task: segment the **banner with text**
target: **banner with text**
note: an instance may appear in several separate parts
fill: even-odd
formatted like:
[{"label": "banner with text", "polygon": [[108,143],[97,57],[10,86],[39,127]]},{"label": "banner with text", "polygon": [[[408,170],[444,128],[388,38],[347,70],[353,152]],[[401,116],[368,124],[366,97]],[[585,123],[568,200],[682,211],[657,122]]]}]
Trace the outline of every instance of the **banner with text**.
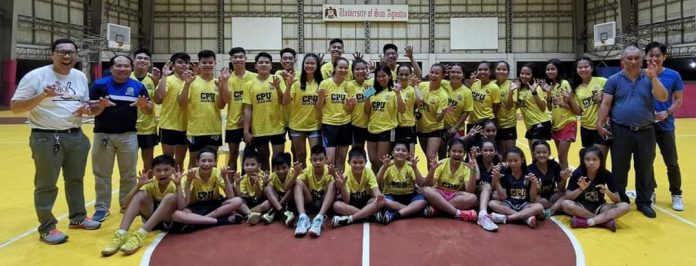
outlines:
[{"label": "banner with text", "polygon": [[323,20],[329,22],[338,21],[336,22],[345,21],[401,21],[405,22],[408,21],[408,5],[323,5],[322,12]]}]

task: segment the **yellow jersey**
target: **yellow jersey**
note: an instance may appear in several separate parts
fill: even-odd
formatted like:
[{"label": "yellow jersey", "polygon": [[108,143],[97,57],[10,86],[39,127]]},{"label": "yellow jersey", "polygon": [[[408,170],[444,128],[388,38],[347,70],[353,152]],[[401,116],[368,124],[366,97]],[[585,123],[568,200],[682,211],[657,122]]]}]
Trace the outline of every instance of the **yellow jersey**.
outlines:
[{"label": "yellow jersey", "polygon": [[394,163],[386,169],[384,176],[384,193],[394,195],[404,195],[411,194],[416,192],[416,177],[414,169],[412,165],[406,163],[399,169]]},{"label": "yellow jersey", "polygon": [[592,77],[588,85],[581,85],[576,88],[575,94],[576,100],[582,110],[581,119],[581,127],[592,130],[596,130],[596,125],[598,117],[598,113],[601,103],[601,95],[607,79],[602,77]]},{"label": "yellow jersey", "polygon": [[442,160],[440,165],[436,168],[434,173],[435,181],[434,187],[439,188],[443,188],[447,190],[454,191],[461,191],[465,189],[465,183],[469,180],[470,174],[470,170],[464,162],[460,162],[460,164],[457,169],[453,173],[451,170],[451,158],[447,158]]},{"label": "yellow jersey", "polygon": [[274,76],[270,75],[264,80],[254,79],[245,84],[242,103],[252,105],[251,132],[254,137],[259,137],[276,135],[285,133],[284,118],[282,112],[282,106],[280,102],[280,98],[278,92],[272,84]]},{"label": "yellow jersey", "polygon": [[313,166],[305,168],[302,173],[298,175],[297,179],[302,181],[307,187],[310,191],[315,192],[324,192],[331,181],[333,181],[333,177],[329,173],[328,166],[324,164],[323,168],[323,172],[321,176],[316,176]]},{"label": "yellow jersey", "polygon": [[418,85],[423,96],[423,101],[419,108],[419,117],[417,123],[417,132],[426,133],[444,129],[444,119],[438,122],[437,120],[437,116],[442,113],[444,109],[448,107],[448,98],[447,94],[442,86],[435,90],[431,91],[429,88],[429,82],[422,82]]},{"label": "yellow jersey", "polygon": [[140,191],[144,191],[146,193],[152,198],[154,202],[161,202],[164,197],[165,196],[170,193],[175,193],[176,191],[176,185],[172,182],[170,181],[167,185],[167,187],[163,190],[160,189],[159,185],[157,180],[154,181],[147,184],[146,184],[140,188]]},{"label": "yellow jersey", "polygon": [[369,79],[362,82],[362,84],[358,84],[356,80],[351,80],[347,85],[350,97],[356,97],[356,104],[351,113],[351,125],[362,128],[368,128],[369,118],[364,111],[364,104],[366,100],[362,93],[368,88],[373,86],[374,81],[373,79]]},{"label": "yellow jersey", "polygon": [[[287,104],[289,105],[282,105],[282,108],[284,116],[284,123],[285,127],[289,127],[290,117],[291,116],[292,104]],[[275,71],[275,76],[277,76],[281,78],[281,86],[283,93],[287,89],[285,83],[286,78],[284,74],[284,70],[283,69]],[[299,81],[300,76],[301,72],[294,70],[295,79],[294,83],[298,83]]]},{"label": "yellow jersey", "polygon": [[269,182],[275,191],[279,193],[285,193],[286,191],[286,186],[291,182],[292,178],[293,175],[294,177],[294,169],[290,168],[287,173],[285,179],[281,180],[281,178],[276,172],[272,172],[270,175],[270,180]]},{"label": "yellow jersey", "polygon": [[[329,62],[324,64],[323,64],[320,69],[323,79],[324,80],[330,79],[333,75],[334,70],[333,63]],[[349,59],[349,65],[347,74],[344,81],[348,81],[353,80],[352,67],[352,63]]]},{"label": "yellow jersey", "polygon": [[[251,177],[247,174],[243,175],[240,181],[239,188],[239,192],[245,197],[253,197],[262,196],[264,188],[263,185],[263,178],[264,172],[260,170],[257,174],[256,182],[252,183]],[[256,195],[256,190],[260,191],[261,195]],[[252,205],[248,207],[253,207]]]},{"label": "yellow jersey", "polygon": [[221,135],[221,114],[216,101],[219,96],[217,83],[217,79],[212,79],[208,82],[199,76],[194,79],[189,87],[188,104],[186,109],[187,113],[187,136],[194,136],[217,135]]},{"label": "yellow jersey", "polygon": [[416,108],[416,103],[417,99],[415,91],[415,88],[409,85],[401,90],[402,99],[403,99],[406,106],[406,109],[404,113],[397,113],[398,121],[398,127],[411,127],[415,126],[416,122],[416,114],[415,116]]},{"label": "yellow jersey", "polygon": [[[157,130],[156,111],[155,113],[156,106],[153,101],[153,108],[152,113],[148,114],[143,113],[139,107],[137,110],[137,116],[136,129],[138,135],[150,135],[157,134]],[[139,81],[143,84],[147,91],[150,98],[154,97],[156,89],[154,81],[148,72],[142,80],[141,80],[136,77],[134,71],[131,75],[131,78]]]},{"label": "yellow jersey", "polygon": [[[510,128],[515,127],[517,123],[517,119],[516,114],[517,106],[515,102],[517,98],[517,89],[513,93],[512,98],[513,102],[511,104],[510,110],[501,104],[501,106],[496,117],[497,124],[499,128]],[[507,80],[500,85],[499,84],[501,102],[506,101],[510,92],[509,90],[510,82],[511,81]]]},{"label": "yellow jersey", "polygon": [[552,130],[556,131],[561,129],[569,123],[576,123],[577,119],[571,108],[569,104],[566,103],[563,97],[562,93],[566,91],[573,93],[571,89],[570,85],[567,80],[562,80],[560,84],[556,84],[552,89],[551,94],[551,112]]},{"label": "yellow jersey", "polygon": [[178,103],[178,97],[184,85],[184,81],[175,75],[172,75],[166,78],[166,93],[162,102],[162,112],[160,117],[159,126],[162,129],[181,131],[186,131],[186,127],[187,123],[186,118],[186,111],[184,107],[180,107]]},{"label": "yellow jersey", "polygon": [[351,198],[355,199],[359,199],[371,194],[372,189],[378,188],[378,184],[375,176],[371,169],[365,167],[359,181],[353,173],[352,169],[348,168],[344,174],[345,178],[345,183],[346,189],[350,195]]},{"label": "yellow jersey", "polygon": [[203,181],[200,176],[198,168],[196,168],[195,173],[197,178],[190,180],[187,178],[185,182],[187,182],[184,187],[188,186],[188,182],[191,182],[191,192],[189,200],[189,205],[201,201],[216,200],[222,198],[221,190],[224,190],[225,186],[225,182],[221,174],[221,169],[216,167],[212,169],[211,175],[207,181]]},{"label": "yellow jersey", "polygon": [[492,81],[485,85],[482,85],[480,80],[475,82],[471,85],[471,89],[473,100],[473,110],[468,119],[469,123],[479,123],[484,120],[496,118],[493,112],[493,105],[500,103],[501,99],[500,94],[500,90],[494,81]]},{"label": "yellow jersey", "polygon": [[242,77],[238,77],[233,71],[228,80],[228,88],[230,91],[231,100],[227,105],[227,109],[226,130],[233,130],[243,128],[243,124],[241,122],[243,118],[243,111],[242,106],[244,86],[247,82],[257,79],[257,74],[246,70]]},{"label": "yellow jersey", "polygon": [[[456,109],[448,114],[444,118],[444,124],[447,128],[454,126],[461,116],[465,113],[471,113],[473,110],[473,100],[471,90],[463,84],[458,88],[453,88],[450,82],[447,86],[444,86],[446,92],[448,96],[448,106],[456,106]],[[459,129],[465,129],[465,123],[462,123]]]},{"label": "yellow jersey", "polygon": [[289,128],[298,131],[315,131],[320,129],[320,112],[317,110],[316,105],[318,98],[317,91],[319,84],[313,80],[312,82],[306,84],[306,88],[302,90],[300,82],[296,82],[292,85],[290,93],[291,101],[287,106],[290,106],[290,113]]},{"label": "yellow jersey", "polygon": [[[518,95],[517,108],[520,109],[523,116],[525,125],[527,130],[531,129],[532,126],[538,124],[545,122],[550,121],[550,118],[548,114],[540,109],[539,108],[530,89],[524,89],[520,91],[518,89]],[[544,97],[545,93],[541,87],[537,86],[536,91],[541,100],[545,101]]]},{"label": "yellow jersey", "polygon": [[338,126],[347,124],[351,122],[351,114],[346,109],[345,103],[349,95],[348,92],[347,81],[343,81],[341,84],[337,84],[331,79],[327,79],[320,82],[319,88],[325,90],[325,97],[322,112],[322,123],[325,124]]},{"label": "yellow jersey", "polygon": [[368,132],[372,134],[377,134],[394,129],[398,126],[397,113],[397,97],[395,92],[385,88],[380,92],[370,97],[371,109],[368,126]]}]

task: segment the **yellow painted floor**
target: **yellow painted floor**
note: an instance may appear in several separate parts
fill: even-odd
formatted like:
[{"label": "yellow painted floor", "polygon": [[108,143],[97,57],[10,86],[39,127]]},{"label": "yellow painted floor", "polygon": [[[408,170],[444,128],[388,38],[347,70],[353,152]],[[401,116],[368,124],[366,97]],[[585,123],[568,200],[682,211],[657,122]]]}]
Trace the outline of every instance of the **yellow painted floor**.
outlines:
[{"label": "yellow painted floor", "polygon": [[[0,214],[2,218],[0,225],[0,265],[138,265],[146,248],[131,256],[116,255],[103,259],[99,252],[118,227],[122,215],[118,213],[118,206],[112,206],[112,214],[99,231],[67,230],[67,210],[61,181],[59,182],[60,192],[54,208],[55,215],[60,218],[58,228],[69,234],[70,239],[66,244],[51,246],[41,243],[35,230],[37,221],[33,207],[33,163],[28,145],[29,127],[25,125],[0,125],[0,168],[2,172],[0,179],[0,190],[2,197],[0,204]],[[615,234],[605,229],[570,230],[580,243],[587,265],[696,265],[696,258],[693,254],[696,229],[696,161],[691,151],[696,150],[696,119],[678,119],[677,124],[677,138],[686,206],[686,211],[676,212],[671,210],[667,179],[664,165],[658,151],[655,162],[656,174],[658,178],[657,203],[656,208],[659,218],[649,219],[634,210],[618,221],[618,230]],[[88,162],[85,180],[85,196],[88,206],[88,215],[93,214],[94,192],[94,179]],[[570,160],[571,165],[578,165],[577,151],[580,144],[572,145]],[[570,218],[563,216],[555,216],[567,225]],[[82,128],[91,136],[92,125],[86,125]],[[517,144],[527,152],[526,139]],[[12,116],[6,111],[0,111],[0,117]],[[140,222],[137,218],[131,230],[139,227]],[[157,234],[151,234],[148,240],[150,244]],[[539,254],[541,260],[546,256],[554,256],[554,254]],[[520,122],[518,129],[521,137],[523,126]],[[117,178],[113,178],[114,188],[118,187]],[[425,168],[425,160],[421,160],[421,167]],[[221,157],[219,161],[224,162],[227,158]],[[418,150],[423,159],[422,151]]]}]

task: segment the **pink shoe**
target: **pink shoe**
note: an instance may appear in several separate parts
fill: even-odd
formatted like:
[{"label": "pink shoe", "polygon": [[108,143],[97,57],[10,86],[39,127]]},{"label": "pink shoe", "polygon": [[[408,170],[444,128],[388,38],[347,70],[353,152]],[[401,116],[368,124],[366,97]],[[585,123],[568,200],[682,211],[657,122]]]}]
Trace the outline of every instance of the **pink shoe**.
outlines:
[{"label": "pink shoe", "polygon": [[477,213],[473,210],[464,210],[460,211],[460,215],[457,218],[464,221],[477,221]]},{"label": "pink shoe", "polygon": [[607,222],[603,224],[603,228],[604,227],[612,231],[612,232],[616,232],[616,223],[615,219],[612,219]]},{"label": "pink shoe", "polygon": [[576,217],[578,216],[573,216],[571,219],[571,224],[570,224],[572,228],[585,228],[589,227],[588,222],[587,224],[587,219]]}]

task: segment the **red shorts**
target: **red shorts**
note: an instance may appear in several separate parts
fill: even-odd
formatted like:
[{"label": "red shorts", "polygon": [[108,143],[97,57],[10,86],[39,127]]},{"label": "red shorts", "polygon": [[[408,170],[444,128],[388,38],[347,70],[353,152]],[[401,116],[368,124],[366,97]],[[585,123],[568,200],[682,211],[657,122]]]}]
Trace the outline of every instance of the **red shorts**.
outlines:
[{"label": "red shorts", "polygon": [[437,188],[438,192],[445,198],[445,200],[449,202],[451,200],[456,196],[456,191],[454,191],[446,189],[441,188]]},{"label": "red shorts", "polygon": [[575,142],[577,133],[577,124],[575,121],[567,124],[559,130],[557,131],[552,131],[552,139],[558,141],[566,141]]}]

